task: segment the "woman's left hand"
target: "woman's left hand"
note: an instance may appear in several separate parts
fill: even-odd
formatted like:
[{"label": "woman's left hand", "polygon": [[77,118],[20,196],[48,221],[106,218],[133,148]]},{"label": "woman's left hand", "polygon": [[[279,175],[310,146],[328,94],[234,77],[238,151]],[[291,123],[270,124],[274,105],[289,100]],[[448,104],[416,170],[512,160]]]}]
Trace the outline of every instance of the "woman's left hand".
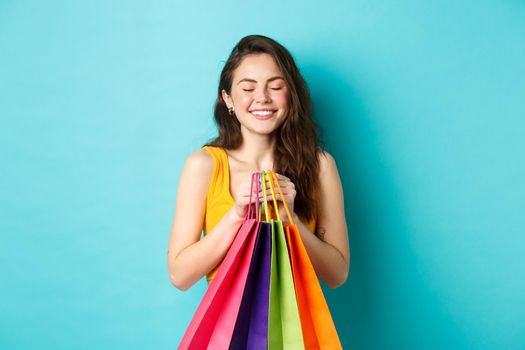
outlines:
[{"label": "woman's left hand", "polygon": [[[294,205],[296,194],[295,186],[293,182],[287,177],[283,175],[275,173],[275,176],[279,184],[283,194],[284,200],[281,196],[278,188],[274,179],[273,185],[276,196],[276,200],[278,201],[279,215],[283,223],[290,223],[286,210],[282,202],[286,201],[291,216],[295,215],[294,214]],[[270,193],[269,201],[272,197]]]}]

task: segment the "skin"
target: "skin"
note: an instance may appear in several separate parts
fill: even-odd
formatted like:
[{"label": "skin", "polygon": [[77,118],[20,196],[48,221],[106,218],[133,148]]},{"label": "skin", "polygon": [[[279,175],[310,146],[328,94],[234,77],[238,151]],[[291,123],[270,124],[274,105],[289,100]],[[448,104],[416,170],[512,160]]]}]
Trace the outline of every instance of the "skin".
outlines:
[{"label": "skin", "polygon": [[[228,108],[233,108],[241,126],[243,142],[239,149],[227,151],[230,170],[230,192],[235,202],[233,206],[206,236],[200,240],[204,222],[207,194],[213,171],[213,160],[207,151],[201,149],[190,155],[184,164],[177,193],[176,206],[168,248],[168,271],[172,284],[180,290],[187,290],[216,266],[225,256],[241,224],[249,205],[251,173],[258,171],[273,169],[273,151],[275,144],[275,131],[285,120],[288,110],[288,90],[281,71],[271,56],[267,54],[253,54],[245,57],[234,73],[230,94],[223,90],[222,96]],[[280,215],[284,223],[289,222],[282,201],[286,201],[317,275],[331,288],[336,288],[345,282],[349,271],[350,253],[342,187],[335,161],[329,153],[320,154],[320,187],[317,217],[317,236],[307,228],[294,211],[295,186],[285,175],[277,174],[277,179],[282,189],[284,198],[277,194]],[[250,111],[262,109],[275,111],[269,119],[259,121]],[[262,192],[258,196],[262,201]]]}]

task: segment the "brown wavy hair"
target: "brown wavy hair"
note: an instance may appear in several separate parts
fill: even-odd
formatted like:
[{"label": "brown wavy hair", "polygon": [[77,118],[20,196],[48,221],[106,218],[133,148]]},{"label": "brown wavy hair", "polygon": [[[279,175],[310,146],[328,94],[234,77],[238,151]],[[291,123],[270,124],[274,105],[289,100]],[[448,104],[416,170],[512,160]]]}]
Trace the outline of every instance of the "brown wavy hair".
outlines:
[{"label": "brown wavy hair", "polygon": [[241,39],[233,49],[222,70],[219,82],[217,98],[214,109],[214,115],[218,130],[218,136],[205,145],[222,147],[228,150],[237,149],[242,143],[242,138],[239,121],[228,114],[228,109],[222,97],[223,88],[231,96],[233,73],[247,55],[266,53],[272,56],[282,72],[289,92],[288,103],[289,109],[287,117],[283,123],[276,131],[276,141],[274,153],[274,171],[288,177],[295,184],[296,192],[294,208],[299,217],[309,221],[316,217],[316,203],[319,186],[319,155],[322,151],[318,137],[317,126],[313,118],[311,97],[306,83],[289,51],[279,43],[271,38],[260,35],[250,35]]}]

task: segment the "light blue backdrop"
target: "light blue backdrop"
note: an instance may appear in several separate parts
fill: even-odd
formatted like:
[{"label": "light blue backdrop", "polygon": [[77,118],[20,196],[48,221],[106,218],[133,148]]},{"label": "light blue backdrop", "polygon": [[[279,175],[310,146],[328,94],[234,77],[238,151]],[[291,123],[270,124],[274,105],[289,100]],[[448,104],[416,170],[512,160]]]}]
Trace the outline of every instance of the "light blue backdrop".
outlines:
[{"label": "light blue backdrop", "polygon": [[323,129],[327,148],[337,160],[344,187],[352,257],[349,280],[338,290],[324,289],[346,349],[525,349],[525,164],[525,2],[516,0],[381,1],[377,0],[319,2],[287,1],[174,2],[170,1],[0,1],[0,349],[175,349],[206,287],[203,281],[186,293],[171,287],[166,271],[166,251],[182,161],[215,133],[212,110],[219,72],[233,45],[244,35],[259,33],[281,41],[294,55],[311,88],[318,120]]}]

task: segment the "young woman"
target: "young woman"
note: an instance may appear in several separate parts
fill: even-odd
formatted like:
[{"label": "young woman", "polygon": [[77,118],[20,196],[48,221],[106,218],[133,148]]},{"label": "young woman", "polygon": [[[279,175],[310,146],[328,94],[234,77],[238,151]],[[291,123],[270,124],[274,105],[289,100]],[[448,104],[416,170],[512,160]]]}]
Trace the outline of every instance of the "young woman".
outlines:
[{"label": "young woman", "polygon": [[168,249],[168,269],[171,282],[179,289],[186,290],[204,276],[210,281],[228,250],[249,206],[251,173],[264,170],[274,170],[285,198],[276,195],[282,220],[286,224],[287,218],[282,201],[286,202],[299,229],[303,242],[317,274],[329,287],[336,288],[346,281],[349,269],[350,254],[341,183],[334,159],[319,146],[308,89],[291,55],[286,48],[268,37],[253,35],[244,38],[234,47],[221,73],[214,115],[220,133],[216,139],[188,157],[183,169],[177,194],[176,207]]}]

